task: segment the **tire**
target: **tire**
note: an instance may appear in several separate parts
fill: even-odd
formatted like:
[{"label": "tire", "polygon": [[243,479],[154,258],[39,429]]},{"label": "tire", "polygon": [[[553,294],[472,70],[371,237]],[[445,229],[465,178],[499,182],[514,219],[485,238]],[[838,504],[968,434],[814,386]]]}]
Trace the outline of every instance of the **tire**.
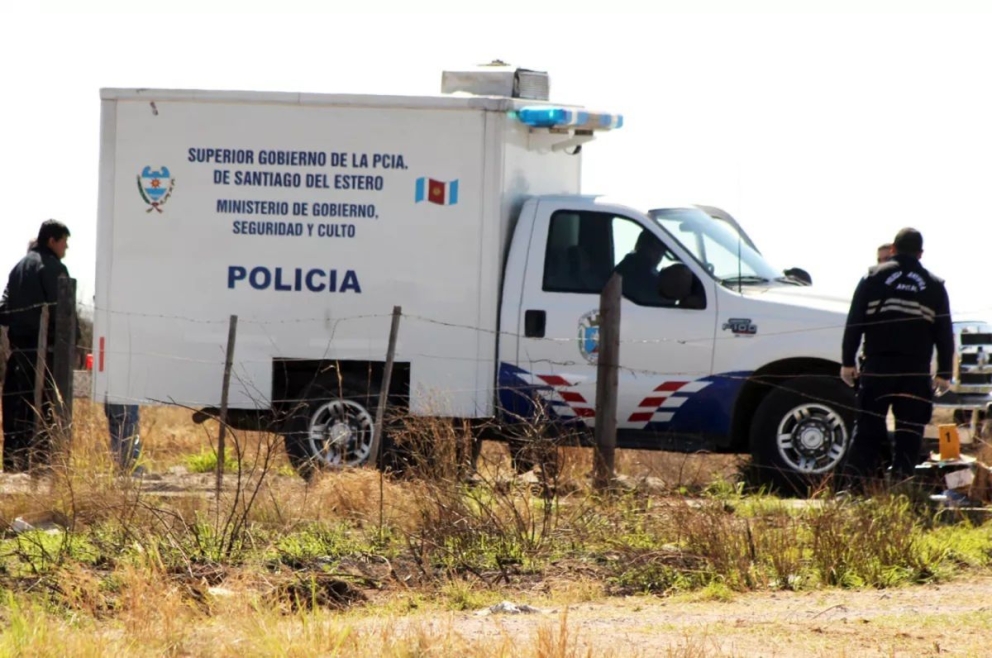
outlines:
[{"label": "tire", "polygon": [[774,389],[763,399],[755,413],[750,432],[750,446],[755,474],[760,483],[793,495],[805,495],[824,484],[846,455],[850,444],[856,408],[855,392],[837,378],[797,378],[786,381]]},{"label": "tire", "polygon": [[559,468],[559,460],[556,445],[550,441],[543,441],[537,442],[533,441],[511,440],[507,444],[510,455],[511,462],[517,474],[523,474],[535,469],[535,468],[552,475],[552,477],[556,476]]},{"label": "tire", "polygon": [[296,471],[306,480],[311,480],[319,470],[363,465],[369,462],[375,428],[374,424],[379,395],[378,386],[358,387],[346,383],[339,389],[336,383],[316,382],[303,390],[296,398],[301,401],[283,424],[282,433],[288,458]]}]

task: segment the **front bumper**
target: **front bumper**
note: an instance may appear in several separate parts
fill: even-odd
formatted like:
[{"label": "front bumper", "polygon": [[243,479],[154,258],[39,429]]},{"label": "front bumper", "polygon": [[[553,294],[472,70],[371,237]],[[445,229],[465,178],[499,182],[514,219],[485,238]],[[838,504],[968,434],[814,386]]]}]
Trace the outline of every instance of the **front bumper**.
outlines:
[{"label": "front bumper", "polygon": [[958,410],[978,410],[987,412],[992,405],[992,394],[981,394],[959,393],[951,391],[939,396],[935,395],[933,399],[933,404],[935,408],[951,409]]}]

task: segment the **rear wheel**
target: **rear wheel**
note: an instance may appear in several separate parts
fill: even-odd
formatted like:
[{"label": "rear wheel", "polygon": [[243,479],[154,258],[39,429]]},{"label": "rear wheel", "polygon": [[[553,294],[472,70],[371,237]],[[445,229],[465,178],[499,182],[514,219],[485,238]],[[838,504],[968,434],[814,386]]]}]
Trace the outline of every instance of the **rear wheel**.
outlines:
[{"label": "rear wheel", "polygon": [[370,460],[375,428],[375,416],[378,404],[378,388],[372,385],[365,392],[347,384],[339,390],[332,390],[331,386],[318,383],[307,388],[299,397],[301,401],[284,425],[283,434],[288,458],[299,474],[309,480],[321,469],[361,466]]},{"label": "rear wheel", "polygon": [[805,495],[810,489],[820,486],[841,463],[849,448],[854,419],[856,401],[853,391],[838,379],[817,378],[811,379],[794,378],[785,382],[766,396],[758,407],[751,426],[750,443],[752,456],[759,480],[789,493]]},{"label": "rear wheel", "polygon": [[561,457],[559,453],[558,443],[552,439],[522,440],[509,440],[507,444],[510,455],[511,462],[517,474],[523,474],[533,470],[538,469],[544,477],[554,480],[559,474]]}]

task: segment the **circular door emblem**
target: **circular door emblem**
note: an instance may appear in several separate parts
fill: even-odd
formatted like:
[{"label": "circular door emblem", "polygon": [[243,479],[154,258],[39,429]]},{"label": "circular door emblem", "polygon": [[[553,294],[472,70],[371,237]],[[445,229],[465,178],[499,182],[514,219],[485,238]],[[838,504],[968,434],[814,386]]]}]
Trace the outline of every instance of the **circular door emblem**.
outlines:
[{"label": "circular door emblem", "polygon": [[588,312],[579,319],[578,328],[578,336],[579,350],[583,357],[590,363],[595,364],[598,358],[600,317],[599,309]]}]

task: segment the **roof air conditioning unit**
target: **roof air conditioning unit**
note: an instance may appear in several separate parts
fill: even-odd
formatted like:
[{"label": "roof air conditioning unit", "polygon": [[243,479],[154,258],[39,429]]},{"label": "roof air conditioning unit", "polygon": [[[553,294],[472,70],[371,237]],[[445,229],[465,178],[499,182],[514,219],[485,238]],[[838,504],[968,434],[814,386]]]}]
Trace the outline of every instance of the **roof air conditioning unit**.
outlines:
[{"label": "roof air conditioning unit", "polygon": [[499,59],[490,63],[462,70],[442,71],[442,94],[464,93],[481,96],[493,96],[545,101],[549,100],[550,82],[548,74],[544,72],[512,67]]}]

